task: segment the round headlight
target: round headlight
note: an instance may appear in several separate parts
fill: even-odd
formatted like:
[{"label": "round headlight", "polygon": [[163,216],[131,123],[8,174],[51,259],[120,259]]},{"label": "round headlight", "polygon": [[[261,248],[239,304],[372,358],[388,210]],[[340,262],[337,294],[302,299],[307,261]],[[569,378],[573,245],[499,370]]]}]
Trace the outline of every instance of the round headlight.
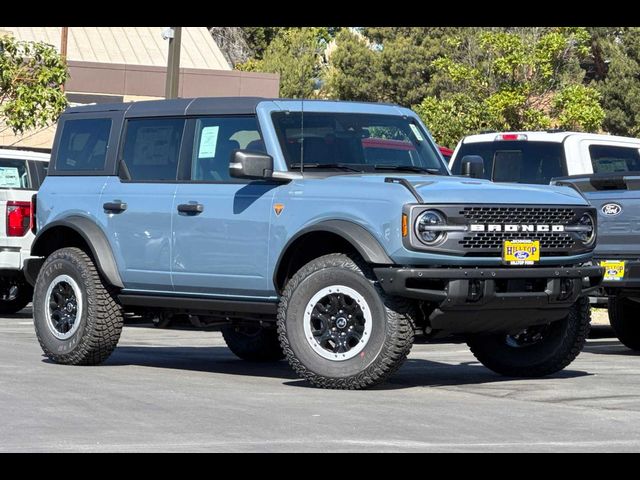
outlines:
[{"label": "round headlight", "polygon": [[428,245],[434,245],[443,239],[446,234],[443,230],[438,229],[438,227],[447,225],[443,214],[435,210],[426,210],[417,217],[415,225],[415,232],[419,240]]},{"label": "round headlight", "polygon": [[582,231],[578,232],[578,237],[581,242],[586,246],[593,244],[596,238],[596,232],[595,223],[594,219],[592,215],[588,213],[584,213],[577,224],[582,227],[589,227],[589,229],[585,229]]}]

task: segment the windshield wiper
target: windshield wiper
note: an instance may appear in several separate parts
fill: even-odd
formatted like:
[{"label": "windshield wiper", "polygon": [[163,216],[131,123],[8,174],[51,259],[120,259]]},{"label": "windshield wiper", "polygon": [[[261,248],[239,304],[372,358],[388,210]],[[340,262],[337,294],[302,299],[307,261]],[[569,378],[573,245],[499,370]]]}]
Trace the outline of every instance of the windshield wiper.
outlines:
[{"label": "windshield wiper", "polygon": [[[305,168],[334,168],[361,173],[365,171],[361,168],[357,168],[353,166],[347,164],[341,163],[304,163],[303,166]],[[294,163],[289,166],[292,168],[300,168],[300,163]]]},{"label": "windshield wiper", "polygon": [[440,174],[442,172],[438,169],[432,168],[427,168],[415,166],[391,165],[378,164],[374,165],[374,170],[384,170],[405,171],[421,173],[426,173],[436,175]]}]

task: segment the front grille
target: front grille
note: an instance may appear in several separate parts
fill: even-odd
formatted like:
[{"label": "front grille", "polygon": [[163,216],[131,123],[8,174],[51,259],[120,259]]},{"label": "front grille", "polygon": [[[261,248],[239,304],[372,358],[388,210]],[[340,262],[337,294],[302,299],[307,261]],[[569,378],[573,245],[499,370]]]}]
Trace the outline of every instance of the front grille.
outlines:
[{"label": "front grille", "polygon": [[534,239],[540,241],[540,248],[544,250],[569,250],[574,246],[575,242],[569,233],[535,233],[537,234],[519,232],[517,233],[491,232],[480,232],[472,236],[465,236],[459,243],[466,249],[501,249],[505,240],[529,240]]},{"label": "front grille", "polygon": [[[576,221],[576,211],[571,208],[535,207],[465,207],[458,213],[471,224],[500,224],[567,225]],[[540,240],[541,251],[561,255],[565,255],[575,247],[575,240],[571,234],[564,232],[538,232],[534,233],[522,232],[478,232],[463,237],[458,243],[470,254],[474,252],[500,253],[505,240]]]},{"label": "front grille", "polygon": [[501,207],[464,207],[459,214],[472,223],[519,224],[525,224],[529,223],[540,224],[568,224],[575,216],[575,209],[569,208]]}]

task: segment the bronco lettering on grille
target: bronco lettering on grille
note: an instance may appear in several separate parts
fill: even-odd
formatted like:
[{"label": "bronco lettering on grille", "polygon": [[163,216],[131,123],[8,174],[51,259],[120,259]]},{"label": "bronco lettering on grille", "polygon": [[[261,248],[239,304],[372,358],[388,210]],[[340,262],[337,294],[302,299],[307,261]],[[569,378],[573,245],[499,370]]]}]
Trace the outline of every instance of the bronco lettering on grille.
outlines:
[{"label": "bronco lettering on grille", "polygon": [[470,224],[470,232],[565,232],[565,225],[536,225],[528,224],[524,225],[508,224],[503,225],[499,224]]}]

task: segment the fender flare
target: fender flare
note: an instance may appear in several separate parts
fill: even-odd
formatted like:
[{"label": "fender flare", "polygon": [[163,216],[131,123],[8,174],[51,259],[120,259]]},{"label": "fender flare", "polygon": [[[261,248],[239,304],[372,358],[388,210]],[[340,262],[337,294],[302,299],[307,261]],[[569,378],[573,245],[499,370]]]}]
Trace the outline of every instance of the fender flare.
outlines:
[{"label": "fender flare", "polygon": [[91,220],[85,217],[73,215],[46,225],[42,230],[38,231],[31,248],[31,255],[35,257],[43,256],[45,251],[43,237],[50,230],[57,227],[64,227],[73,230],[82,237],[91,250],[92,256],[95,260],[99,271],[106,279],[108,283],[116,287],[124,288],[115,259],[108,240],[102,229],[95,223]]},{"label": "fender flare", "polygon": [[281,251],[275,266],[273,274],[274,284],[277,284],[277,277],[282,261],[290,246],[302,236],[315,231],[329,232],[338,235],[351,244],[367,263],[379,265],[393,265],[394,263],[380,243],[370,232],[363,227],[353,222],[345,220],[326,220],[306,227],[299,231],[292,237],[287,242]]}]

